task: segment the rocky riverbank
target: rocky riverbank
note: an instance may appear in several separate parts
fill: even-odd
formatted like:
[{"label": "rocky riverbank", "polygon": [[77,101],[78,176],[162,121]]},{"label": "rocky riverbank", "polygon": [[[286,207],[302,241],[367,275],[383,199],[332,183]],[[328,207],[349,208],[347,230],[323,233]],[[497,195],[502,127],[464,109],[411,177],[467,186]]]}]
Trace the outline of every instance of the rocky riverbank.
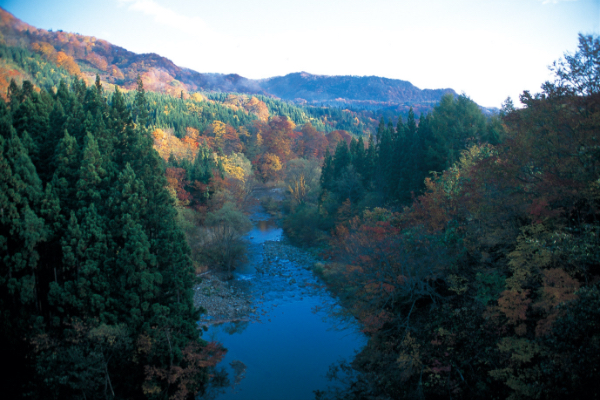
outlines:
[{"label": "rocky riverbank", "polygon": [[226,280],[224,275],[211,271],[202,276],[202,282],[195,287],[194,300],[196,307],[202,307],[205,311],[201,316],[200,325],[208,325],[219,323],[247,320],[251,312],[253,312],[251,296],[248,290],[231,280]]},{"label": "rocky riverbank", "polygon": [[[197,307],[201,307],[206,311],[201,317],[200,324],[206,326],[220,323],[240,321],[248,321],[261,313],[257,308],[261,308],[264,292],[248,281],[227,280],[224,275],[214,271],[210,271],[201,276],[203,282],[195,287],[194,301]],[[280,292],[295,293],[301,296],[316,287],[311,271],[312,267],[318,260],[308,252],[284,241],[267,241],[262,244],[262,260],[255,266],[256,272],[273,283],[273,289]],[[264,280],[260,286],[264,286]]]}]

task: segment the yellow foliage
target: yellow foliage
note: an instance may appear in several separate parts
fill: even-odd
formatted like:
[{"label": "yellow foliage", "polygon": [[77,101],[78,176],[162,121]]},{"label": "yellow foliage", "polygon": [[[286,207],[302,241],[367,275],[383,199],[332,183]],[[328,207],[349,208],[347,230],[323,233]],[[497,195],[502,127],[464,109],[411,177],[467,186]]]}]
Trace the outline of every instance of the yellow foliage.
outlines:
[{"label": "yellow foliage", "polygon": [[511,366],[506,368],[496,369],[489,372],[490,376],[497,380],[506,382],[504,383],[515,391],[508,399],[534,398],[539,398],[540,392],[540,386],[531,383],[538,381],[542,374],[538,366],[527,366],[535,357],[543,352],[539,345],[525,338],[508,337],[503,339],[498,343],[498,347],[501,352],[511,354],[510,361]]},{"label": "yellow foliage", "polygon": [[266,104],[255,97],[248,98],[247,96],[229,94],[223,104],[235,110],[242,109],[247,112],[255,114],[261,121],[267,122],[269,117],[268,106],[267,108]]},{"label": "yellow foliage", "polygon": [[304,174],[301,174],[298,180],[294,180],[293,186],[289,184],[288,189],[292,198],[296,203],[303,203],[306,197],[307,191],[306,187]]},{"label": "yellow foliage", "polygon": [[228,156],[226,155],[217,157],[221,160],[226,175],[227,177],[236,179],[240,181],[245,182],[252,172],[251,162],[241,153],[233,153]]},{"label": "yellow foliage", "polygon": [[465,278],[457,275],[451,275],[448,277],[449,289],[449,290],[455,292],[457,295],[461,295],[465,293],[468,289],[468,279]]},{"label": "yellow foliage", "polygon": [[212,132],[217,142],[225,136],[226,130],[226,124],[220,121],[216,120],[210,125],[210,129]]},{"label": "yellow foliage", "polygon": [[117,79],[124,79],[124,75],[120,69],[115,65],[111,65],[110,67],[110,71],[111,75]]},{"label": "yellow foliage", "polygon": [[540,239],[543,234],[547,232],[542,223],[522,228],[522,233],[518,236],[516,249],[508,255],[509,262],[508,264],[512,271],[513,275],[506,280],[507,288],[517,290],[524,286],[528,281],[539,276],[541,269],[549,266],[552,260],[552,252],[544,245],[544,241]]},{"label": "yellow foliage", "polygon": [[404,339],[400,347],[399,355],[396,361],[401,372],[401,379],[404,381],[408,380],[414,373],[421,370],[422,364],[420,357],[420,346],[416,340],[412,338],[410,332],[409,332]]},{"label": "yellow foliage", "polygon": [[202,113],[203,109],[203,107],[199,106],[193,102],[187,102],[186,104],[188,111],[189,112],[193,114],[199,115]]},{"label": "yellow foliage", "polygon": [[278,156],[274,154],[268,153],[264,154],[265,163],[269,165],[269,169],[273,171],[279,171],[282,169],[282,165],[280,160]]},{"label": "yellow foliage", "polygon": [[193,101],[200,102],[208,100],[206,98],[206,97],[201,94],[196,92],[197,93],[193,93],[190,95],[190,99],[195,100]]},{"label": "yellow foliage", "polygon": [[152,134],[154,141],[154,147],[164,160],[168,160],[171,154],[178,160],[187,159],[193,162],[197,154],[199,145],[198,140],[200,139],[197,130],[193,128],[186,128],[186,137],[179,139],[170,132],[166,132],[161,129],[157,129],[152,132]]}]

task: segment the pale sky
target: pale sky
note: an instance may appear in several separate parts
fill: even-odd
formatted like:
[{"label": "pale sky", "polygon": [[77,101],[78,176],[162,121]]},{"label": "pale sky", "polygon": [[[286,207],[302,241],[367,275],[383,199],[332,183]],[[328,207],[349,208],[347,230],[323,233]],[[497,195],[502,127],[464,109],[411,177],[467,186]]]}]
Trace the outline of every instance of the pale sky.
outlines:
[{"label": "pale sky", "polygon": [[264,78],[302,71],[326,75],[372,75],[409,81],[421,89],[451,88],[467,95],[482,106],[497,107],[510,95],[518,105],[518,96],[524,89],[539,93],[541,84],[551,77],[547,67],[565,53],[577,50],[577,33],[598,34],[600,29],[600,0],[301,0],[93,0],[0,0],[0,6],[25,22],[39,28],[68,31],[98,37],[137,53],[153,52],[170,59],[178,65],[202,72],[236,73],[248,78]]}]

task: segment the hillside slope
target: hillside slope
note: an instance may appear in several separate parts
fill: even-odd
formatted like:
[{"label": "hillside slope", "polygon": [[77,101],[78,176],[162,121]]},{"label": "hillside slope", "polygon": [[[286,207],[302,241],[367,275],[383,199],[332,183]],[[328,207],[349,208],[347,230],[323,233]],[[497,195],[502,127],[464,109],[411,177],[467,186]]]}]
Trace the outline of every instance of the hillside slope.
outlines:
[{"label": "hillside slope", "polygon": [[232,92],[267,95],[301,103],[339,105],[348,107],[376,109],[398,105],[425,105],[428,109],[446,93],[457,94],[451,89],[420,90],[409,82],[372,76],[366,77],[313,75],[305,72],[289,74],[285,76],[258,80],[249,79],[236,74],[207,74],[178,66],[168,59],[157,54],[137,54],[103,40],[94,37],[60,31],[49,31],[33,27],[0,8],[0,42],[10,46],[24,47],[67,69],[70,73],[83,75],[92,80],[98,73],[103,81],[131,89],[136,86],[136,77],[140,74],[147,90],[178,96],[189,92],[202,91]]},{"label": "hillside slope", "polygon": [[391,79],[373,76],[334,76],[316,75],[303,72],[299,73],[293,73],[280,77],[270,78],[260,81],[261,88],[272,94],[287,100],[303,99],[309,102],[317,102],[340,101],[354,102],[358,101],[397,104],[409,102],[420,103],[437,102],[443,94],[449,93],[456,94],[454,90],[450,89],[422,90],[407,81]]}]

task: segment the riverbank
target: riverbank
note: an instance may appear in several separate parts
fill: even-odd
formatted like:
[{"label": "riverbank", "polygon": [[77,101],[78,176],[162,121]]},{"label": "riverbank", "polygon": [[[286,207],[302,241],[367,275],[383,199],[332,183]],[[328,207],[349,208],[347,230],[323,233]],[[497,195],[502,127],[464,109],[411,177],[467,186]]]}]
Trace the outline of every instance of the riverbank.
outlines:
[{"label": "riverbank", "polygon": [[238,282],[226,279],[226,275],[217,271],[209,271],[201,276],[202,282],[194,288],[194,302],[197,308],[204,308],[205,312],[201,316],[200,325],[209,326],[215,324],[249,320],[250,313],[253,312],[252,303],[252,297],[247,289],[243,288]]},{"label": "riverbank", "polygon": [[[255,295],[247,281],[231,280],[226,279],[226,274],[216,271],[208,271],[201,276],[202,282],[195,287],[194,300],[196,307],[202,307],[205,311],[201,316],[199,323],[205,326],[221,323],[252,320],[253,315],[259,314],[253,299]],[[286,281],[290,291],[299,287],[303,289],[300,293],[307,293],[313,285],[307,285],[306,278],[306,271],[311,271],[314,264],[318,261],[312,254],[285,241],[265,241],[262,245],[263,258],[255,267],[256,272],[268,279],[278,278]],[[300,268],[292,269],[286,268],[291,262]]]}]

